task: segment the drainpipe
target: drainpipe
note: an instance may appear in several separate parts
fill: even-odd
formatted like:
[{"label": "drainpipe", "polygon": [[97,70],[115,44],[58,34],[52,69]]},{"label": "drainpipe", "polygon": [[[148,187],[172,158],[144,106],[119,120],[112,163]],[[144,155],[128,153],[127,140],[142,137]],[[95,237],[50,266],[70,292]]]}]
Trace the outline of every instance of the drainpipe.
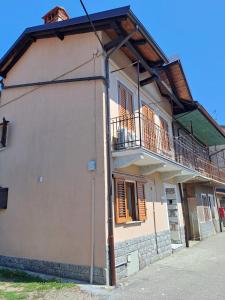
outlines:
[{"label": "drainpipe", "polygon": [[187,249],[189,246],[189,234],[188,217],[187,212],[188,214],[187,207],[187,203],[186,205],[185,200],[183,192],[182,184],[180,183],[178,183],[179,189],[181,199],[183,214],[184,223],[185,237],[185,241]]},{"label": "drainpipe", "polygon": [[153,196],[153,213],[154,229],[155,240],[156,246],[156,253],[159,254],[159,250],[158,243],[157,234],[156,219],[155,204],[155,200],[154,200],[156,197],[156,202],[158,198],[158,196],[157,189],[155,179],[153,180],[154,184],[155,196],[154,198]]},{"label": "drainpipe", "polygon": [[105,85],[106,89],[105,91],[106,121],[106,141],[107,163],[107,176],[108,196],[107,194],[108,200],[108,238],[109,264],[110,270],[109,275],[110,279],[109,282],[111,286],[116,286],[116,275],[115,262],[114,239],[114,235],[113,214],[113,210],[112,187],[112,177],[111,154],[111,139],[110,116],[110,103],[109,88],[110,84],[109,71],[109,61],[110,57],[113,53],[121,48],[131,37],[138,29],[136,26],[136,29],[123,39],[123,41],[105,55]]}]

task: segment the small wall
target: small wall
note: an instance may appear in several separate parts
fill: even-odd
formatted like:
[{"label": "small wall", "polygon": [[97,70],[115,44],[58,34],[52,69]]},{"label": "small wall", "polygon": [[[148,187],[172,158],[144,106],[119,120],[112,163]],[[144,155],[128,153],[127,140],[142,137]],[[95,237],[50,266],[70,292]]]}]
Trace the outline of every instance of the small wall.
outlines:
[{"label": "small wall", "polygon": [[216,233],[215,228],[213,222],[214,221],[208,221],[210,222],[201,223],[201,222],[199,223],[200,229],[200,235],[201,239],[203,239],[209,237],[214,234]]},{"label": "small wall", "polygon": [[137,271],[142,269],[157,260],[163,258],[172,254],[170,231],[166,230],[160,232],[156,234],[147,235],[132,239],[116,243],[115,248],[116,267],[116,271],[117,281],[128,276],[128,264],[133,263],[129,261],[129,256],[136,251],[138,252],[138,262]]},{"label": "small wall", "polygon": [[[66,278],[74,279],[78,280],[89,281],[90,277],[90,267],[88,266],[68,264],[55,262],[44,261],[25,258],[21,258],[5,256],[0,256],[0,265],[2,266],[16,268],[22,270],[30,271],[50,275]],[[93,282],[99,284],[107,284],[106,274],[106,270],[102,268],[95,267],[94,270]]]}]

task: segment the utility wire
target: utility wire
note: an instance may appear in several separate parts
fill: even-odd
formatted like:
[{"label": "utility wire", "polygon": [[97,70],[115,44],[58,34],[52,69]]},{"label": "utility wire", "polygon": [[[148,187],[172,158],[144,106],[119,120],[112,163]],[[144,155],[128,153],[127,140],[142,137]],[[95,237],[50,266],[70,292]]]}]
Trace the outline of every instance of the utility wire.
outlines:
[{"label": "utility wire", "polygon": [[[98,54],[93,54],[93,57],[79,65],[68,71],[52,79],[50,82],[53,81],[57,80],[77,70],[81,68],[87,64],[93,61],[95,57],[98,57],[103,54],[101,53],[96,53]],[[39,86],[38,86],[16,97],[12,99],[1,105],[0,104],[0,108],[1,108],[19,100],[25,96],[28,95],[41,88],[45,85],[44,84]]]},{"label": "utility wire", "polygon": [[83,2],[84,1],[80,0],[80,2],[82,6],[89,21],[93,29],[94,33],[96,36],[101,46],[103,51],[105,52],[103,43],[102,42],[98,34],[92,21]]}]

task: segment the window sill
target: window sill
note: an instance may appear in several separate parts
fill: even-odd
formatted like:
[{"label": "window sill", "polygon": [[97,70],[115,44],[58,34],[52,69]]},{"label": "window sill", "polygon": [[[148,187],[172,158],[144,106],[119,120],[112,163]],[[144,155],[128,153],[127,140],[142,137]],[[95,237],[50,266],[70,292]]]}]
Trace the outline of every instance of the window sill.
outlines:
[{"label": "window sill", "polygon": [[137,225],[145,222],[143,221],[130,221],[123,224],[126,225],[133,225],[137,224]]}]

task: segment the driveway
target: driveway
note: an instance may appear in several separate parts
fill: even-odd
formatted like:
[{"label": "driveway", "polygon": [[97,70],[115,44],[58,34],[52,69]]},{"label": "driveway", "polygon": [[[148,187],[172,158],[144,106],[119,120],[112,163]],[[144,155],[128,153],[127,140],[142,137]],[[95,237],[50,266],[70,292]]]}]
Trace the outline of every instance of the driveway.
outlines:
[{"label": "driveway", "polygon": [[96,290],[94,299],[127,300],[139,300],[143,299],[150,300],[206,300],[225,300],[225,233],[221,233],[208,239],[198,243],[190,248],[186,248],[176,253],[169,257],[155,263],[129,278],[120,283],[120,286],[108,292],[100,293]]}]

